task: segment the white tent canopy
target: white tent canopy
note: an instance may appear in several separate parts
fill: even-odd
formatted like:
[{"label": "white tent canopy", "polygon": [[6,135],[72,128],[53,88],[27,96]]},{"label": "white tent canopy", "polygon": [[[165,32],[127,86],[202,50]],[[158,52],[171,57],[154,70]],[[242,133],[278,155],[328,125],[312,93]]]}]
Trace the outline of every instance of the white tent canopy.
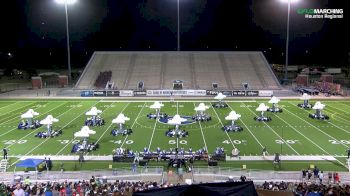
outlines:
[{"label": "white tent canopy", "polygon": [[225,117],[225,120],[229,120],[234,121],[238,120],[241,116],[241,115],[236,113],[235,111],[231,111],[228,116]]},{"label": "white tent canopy", "polygon": [[21,118],[28,119],[33,118],[35,116],[39,115],[39,113],[34,111],[33,109],[29,109],[28,111],[21,115]]},{"label": "white tent canopy", "polygon": [[168,121],[167,123],[171,125],[181,125],[181,123],[187,121],[187,119],[181,117],[180,115],[176,114],[172,119],[168,120]]},{"label": "white tent canopy", "polygon": [[156,101],[149,107],[152,109],[159,109],[165,105],[159,102],[160,101]]},{"label": "white tent canopy", "polygon": [[310,100],[311,99],[311,95],[307,94],[308,93],[303,93],[303,95],[299,98],[302,100]]},{"label": "white tent canopy", "polygon": [[207,106],[203,103],[200,103],[197,107],[196,106],[194,110],[196,111],[200,111],[201,112],[206,110],[209,109],[209,106]]},{"label": "white tent canopy", "polygon": [[280,102],[280,99],[274,96],[269,100],[269,102],[268,103],[272,104],[276,104]]},{"label": "white tent canopy", "polygon": [[258,107],[257,109],[256,107],[256,111],[262,112],[266,112],[267,111],[269,107],[267,106],[263,103],[261,103]]},{"label": "white tent canopy", "polygon": [[323,110],[325,106],[324,104],[323,104],[319,101],[317,101],[313,107],[313,109],[319,110]]},{"label": "white tent canopy", "polygon": [[215,96],[214,99],[218,100],[222,100],[226,98],[226,95],[225,95],[221,93],[217,93],[219,94]]},{"label": "white tent canopy", "polygon": [[55,122],[58,122],[59,120],[55,118],[51,115],[48,115],[46,118],[40,121],[40,124],[47,125],[51,125]]},{"label": "white tent canopy", "polygon": [[113,118],[112,123],[120,124],[124,124],[125,122],[130,120],[131,119],[127,117],[123,114],[121,113],[117,116],[118,117],[114,119]]},{"label": "white tent canopy", "polygon": [[92,107],[89,111],[86,112],[86,115],[93,116],[95,116],[101,113],[102,113],[102,111],[97,109],[96,107]]}]

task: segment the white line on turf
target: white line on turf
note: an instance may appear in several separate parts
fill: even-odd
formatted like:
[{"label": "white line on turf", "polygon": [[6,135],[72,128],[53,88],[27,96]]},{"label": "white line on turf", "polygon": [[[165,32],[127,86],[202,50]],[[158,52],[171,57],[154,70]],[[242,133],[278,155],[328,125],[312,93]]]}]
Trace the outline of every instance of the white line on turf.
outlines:
[{"label": "white line on turf", "polygon": [[[43,142],[42,142],[38,145],[33,148],[28,152],[23,156],[27,155],[32,152],[39,147],[44,143],[50,139],[50,137],[46,138],[45,138]],[[84,110],[81,114],[77,116],[73,119],[67,123],[66,124],[66,125],[62,127],[62,129],[66,127],[75,120],[86,112],[88,110]],[[71,108],[67,110],[63,113],[61,115],[57,116],[57,118],[67,112],[71,110],[72,109],[74,108],[72,106]],[[10,165],[12,166],[20,160],[18,160],[12,164]],[[12,145],[14,144],[12,144],[7,147],[10,147]],[[93,106],[97,104],[98,102],[93,105]],[[24,138],[28,136],[27,134]],[[20,140],[23,139],[22,137]]]},{"label": "white line on turf", "polygon": [[[264,147],[254,134],[252,132],[249,128],[240,117],[239,121],[240,120],[242,124],[246,127],[249,132],[261,147],[264,148]],[[232,110],[234,110],[232,108],[228,103],[229,108]]]},{"label": "white line on turf", "polygon": [[[53,108],[46,112],[39,115],[40,116],[44,115],[44,114],[48,113],[53,110],[58,108],[59,107],[60,107],[66,103],[68,102],[64,102],[63,104],[59,105],[58,106]],[[0,135],[0,137],[7,134],[7,133],[12,132],[12,131],[17,129],[17,125],[15,128],[8,131]]]},{"label": "white line on turf", "polygon": [[0,110],[7,107],[17,103],[20,101],[16,101],[12,103],[4,106],[0,107]]},{"label": "white line on turf", "polygon": [[[152,100],[118,100],[118,102],[140,102],[145,103],[143,102],[149,103],[153,103],[155,101],[160,101],[166,103],[170,103],[173,101],[162,99],[156,99]],[[209,100],[179,100],[176,102],[191,102],[198,103],[205,102],[209,103],[213,101]],[[242,102],[253,103],[257,101],[255,100],[227,100],[224,102]],[[113,102],[113,100],[101,100],[101,102]]]},{"label": "white line on turf", "polygon": [[[132,129],[136,123],[140,115],[146,104],[146,101],[143,106],[139,112],[132,125],[131,128]],[[126,136],[123,141],[123,142],[120,147],[121,148],[122,148],[127,139],[129,135],[126,135]]]},{"label": "white line on turf", "polygon": [[[110,128],[113,124],[112,121],[109,126],[107,128],[98,139],[95,143],[97,144],[102,138],[105,134]],[[130,103],[127,103],[123,108],[121,112],[119,113],[122,113],[127,107]],[[90,153],[88,152],[86,155],[87,155]]]},{"label": "white line on turf", "polygon": [[159,119],[155,119],[155,121],[152,132],[150,142],[148,148],[149,149],[150,149],[153,139],[156,127],[158,120]]},{"label": "white line on turf", "polygon": [[[284,109],[284,110],[300,119],[308,124],[314,128],[318,130],[332,139],[333,139],[338,142],[342,145],[346,147],[348,147],[348,146],[344,144],[337,139],[325,132],[309,122],[300,117],[296,115],[292,112],[291,112],[285,108]],[[292,105],[294,104],[288,103]],[[297,107],[296,105],[295,107]]]},{"label": "white line on turf", "polygon": [[[281,139],[284,143],[285,144],[298,155],[300,155],[289,143],[284,140],[286,139],[284,139],[271,127],[265,122],[263,122],[275,135]],[[248,107],[244,107],[246,108],[252,113],[255,115],[255,113]]]},{"label": "white line on turf", "polygon": [[[224,126],[221,120],[214,107],[213,108],[211,101],[210,103],[211,107],[214,111],[214,112],[216,115],[222,127]],[[233,147],[234,148],[236,148],[228,133],[225,131],[223,132],[225,132]]]},{"label": "white line on turf", "polygon": [[312,143],[324,152],[330,155],[330,153],[325,150],[313,141],[300,132],[295,128],[287,122],[282,118],[277,115],[273,115],[283,121],[285,123],[295,131],[301,135]]},{"label": "white line on turf", "polygon": [[[68,142],[64,147],[60,149],[60,151],[55,154],[58,155],[60,153],[69,145],[76,139],[76,137],[72,137],[74,138]],[[106,109],[101,112],[101,115],[103,113],[110,108],[112,107],[107,107]],[[101,102],[99,101],[97,102],[93,105],[90,107],[93,107],[97,105],[97,104]],[[110,106],[115,102],[113,102],[108,106]],[[90,108],[85,111],[86,112],[90,110],[90,109]]]},{"label": "white line on turf", "polygon": [[[202,126],[200,120],[198,121],[200,128],[201,132],[205,147],[206,150],[208,150],[206,142],[203,131]],[[194,103],[193,102],[194,107],[196,107]]]},{"label": "white line on turf", "polygon": [[[30,104],[23,106],[19,108],[16,108],[10,111],[0,115],[3,116],[8,116],[5,114],[9,114],[12,113],[17,110],[21,110],[23,108],[27,107],[35,102],[30,102]],[[4,124],[10,120],[13,120],[13,118],[10,119],[1,123],[0,124],[0,125]],[[12,117],[10,116],[9,116],[7,117]],[[3,118],[2,120],[4,120]],[[6,117],[5,118],[6,120]]]}]

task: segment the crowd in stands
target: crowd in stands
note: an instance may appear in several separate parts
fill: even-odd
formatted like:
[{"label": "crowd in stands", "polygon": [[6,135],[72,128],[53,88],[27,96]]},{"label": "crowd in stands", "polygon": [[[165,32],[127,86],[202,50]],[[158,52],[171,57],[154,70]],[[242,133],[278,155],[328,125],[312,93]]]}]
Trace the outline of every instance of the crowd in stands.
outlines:
[{"label": "crowd in stands", "polygon": [[119,196],[123,195],[130,196],[135,192],[169,187],[180,185],[178,184],[170,184],[166,183],[162,184],[156,182],[150,181],[125,182],[116,180],[116,181],[112,183],[106,181],[108,180],[104,178],[96,178],[93,176],[89,181],[69,182],[66,181],[62,183],[55,182],[51,183],[31,183],[29,179],[24,180],[24,182],[11,185],[5,185],[4,183],[0,183],[0,195],[9,196],[13,194],[16,195],[29,195],[49,195],[72,196],[85,196],[106,195]]},{"label": "crowd in stands", "polygon": [[106,86],[107,82],[111,80],[112,75],[112,71],[103,71],[105,72],[100,72],[100,73],[97,78],[94,84],[94,86],[98,89],[104,89]]}]

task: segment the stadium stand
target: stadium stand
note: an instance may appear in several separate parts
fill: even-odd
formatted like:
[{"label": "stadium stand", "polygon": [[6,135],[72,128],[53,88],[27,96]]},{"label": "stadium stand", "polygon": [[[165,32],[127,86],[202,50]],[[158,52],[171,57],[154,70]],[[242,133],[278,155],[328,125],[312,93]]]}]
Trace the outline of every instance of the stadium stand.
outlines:
[{"label": "stadium stand", "polygon": [[135,89],[138,82],[143,80],[146,89],[171,89],[173,80],[179,80],[183,81],[183,89],[212,89],[212,83],[218,83],[219,89],[241,89],[242,82],[247,82],[251,89],[263,89],[276,90],[280,89],[280,85],[272,70],[261,52],[95,52],[84,70],[75,87],[77,89],[90,89],[94,88],[91,82],[96,80],[99,71],[111,70],[113,74],[111,79],[116,85],[117,89]]},{"label": "stadium stand", "polygon": [[104,72],[100,72],[100,73],[97,78],[94,84],[94,85],[97,89],[101,89],[105,88],[106,84],[110,81],[112,76],[112,72],[110,71],[106,71]]}]

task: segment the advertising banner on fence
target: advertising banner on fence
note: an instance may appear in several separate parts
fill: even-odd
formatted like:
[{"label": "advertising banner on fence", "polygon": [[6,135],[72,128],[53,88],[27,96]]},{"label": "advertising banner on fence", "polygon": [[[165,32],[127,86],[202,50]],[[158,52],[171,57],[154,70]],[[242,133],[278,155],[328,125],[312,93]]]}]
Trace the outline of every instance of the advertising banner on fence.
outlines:
[{"label": "advertising banner on fence", "polygon": [[107,91],[107,96],[111,96],[111,97],[115,96],[119,96],[120,91],[119,93],[119,91],[115,91],[111,90],[113,91]]},{"label": "advertising banner on fence", "polygon": [[146,91],[133,91],[134,96],[146,96],[147,92],[146,94]]},{"label": "advertising banner on fence", "polygon": [[147,93],[147,96],[181,96],[204,96],[206,95],[206,91],[204,90],[147,90],[146,95]]},{"label": "advertising banner on fence", "polygon": [[246,96],[258,96],[259,95],[259,91],[246,91]]},{"label": "advertising banner on fence", "polygon": [[132,97],[134,94],[132,90],[121,90],[119,95],[122,97]]},{"label": "advertising banner on fence", "polygon": [[93,96],[99,97],[106,96],[106,91],[102,90],[100,91],[93,91]]},{"label": "advertising banner on fence", "polygon": [[264,90],[260,90],[259,92],[259,96],[262,97],[271,97],[273,95],[273,91]]},{"label": "advertising banner on fence", "polygon": [[93,95],[93,91],[81,91],[81,97],[92,97]]},{"label": "advertising banner on fence", "polygon": [[235,90],[233,91],[232,92],[232,96],[236,96],[234,97],[239,96],[246,96],[246,91],[240,90]]}]

